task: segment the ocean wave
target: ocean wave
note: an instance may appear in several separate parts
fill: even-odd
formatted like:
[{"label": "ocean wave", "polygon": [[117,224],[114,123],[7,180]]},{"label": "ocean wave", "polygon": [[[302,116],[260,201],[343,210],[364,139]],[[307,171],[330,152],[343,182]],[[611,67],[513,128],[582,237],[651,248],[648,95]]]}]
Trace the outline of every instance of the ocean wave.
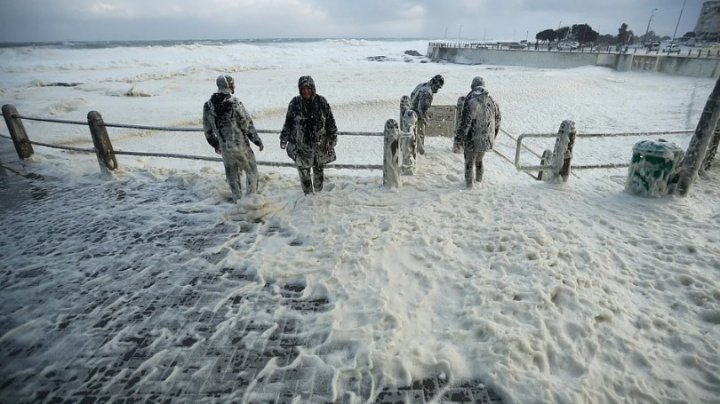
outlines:
[{"label": "ocean wave", "polygon": [[353,46],[367,46],[370,44],[369,41],[362,39],[327,39],[326,42],[336,43],[344,45]]},{"label": "ocean wave", "polygon": [[128,91],[124,93],[124,96],[131,97],[152,97],[153,95],[140,88],[136,88],[136,86],[132,86]]}]

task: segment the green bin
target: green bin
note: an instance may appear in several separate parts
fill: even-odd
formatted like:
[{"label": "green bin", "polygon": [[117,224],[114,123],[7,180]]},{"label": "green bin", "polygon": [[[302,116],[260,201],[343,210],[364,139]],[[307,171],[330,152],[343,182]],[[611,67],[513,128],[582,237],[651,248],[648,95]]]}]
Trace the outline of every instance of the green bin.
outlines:
[{"label": "green bin", "polygon": [[633,194],[649,197],[660,197],[668,194],[674,178],[677,173],[685,152],[676,144],[661,139],[656,141],[652,140],[646,140],[636,143],[633,148],[633,154],[626,183],[625,190]]}]

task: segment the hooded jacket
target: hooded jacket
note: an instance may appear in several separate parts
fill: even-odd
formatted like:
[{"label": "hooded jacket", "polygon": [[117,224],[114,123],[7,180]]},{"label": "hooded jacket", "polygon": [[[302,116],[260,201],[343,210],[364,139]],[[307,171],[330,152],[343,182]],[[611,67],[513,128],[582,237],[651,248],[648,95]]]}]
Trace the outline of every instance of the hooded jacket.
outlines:
[{"label": "hooded jacket", "polygon": [[483,86],[485,81],[478,77],[473,80],[472,87],[472,91],[467,95],[463,105],[459,123],[454,140],[456,144],[462,144],[467,151],[483,152],[493,149],[495,138],[500,128],[501,118],[499,107]]},{"label": "hooded jacket", "polygon": [[418,120],[425,121],[427,120],[427,113],[433,101],[433,87],[436,90],[443,87],[444,81],[442,75],[435,75],[430,81],[418,84],[412,92],[410,98],[410,107],[418,116]]},{"label": "hooded jacket", "polygon": [[[280,141],[288,143],[287,150],[289,157],[296,161],[300,167],[310,166],[316,157],[319,164],[323,164],[333,161],[335,157],[334,146],[337,141],[337,130],[336,123],[329,104],[323,96],[317,94],[313,79],[309,76],[301,76],[298,82],[298,90],[300,95],[294,97],[289,103],[285,121],[280,136]],[[304,100],[301,93],[304,86],[309,86],[313,92],[309,100]]]},{"label": "hooded jacket", "polygon": [[225,88],[219,87],[219,92],[213,94],[203,107],[203,126],[206,138],[209,144],[215,148],[219,148],[223,151],[245,151],[253,153],[249,143],[251,141],[258,146],[262,146],[262,141],[258,135],[251,118],[241,102]]}]

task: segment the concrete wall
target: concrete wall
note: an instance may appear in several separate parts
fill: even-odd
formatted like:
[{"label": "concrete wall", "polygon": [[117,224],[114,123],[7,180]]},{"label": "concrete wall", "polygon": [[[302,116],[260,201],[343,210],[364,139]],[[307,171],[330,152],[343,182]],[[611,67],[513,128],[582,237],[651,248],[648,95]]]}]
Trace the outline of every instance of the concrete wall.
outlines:
[{"label": "concrete wall", "polygon": [[620,71],[654,71],[668,74],[708,78],[720,78],[720,59],[714,58],[703,58],[675,55],[640,55],[636,54],[573,52],[518,50],[508,50],[473,48],[460,48],[429,46],[427,54],[430,59],[447,61],[460,64],[485,64],[534,67],[541,68],[571,68],[591,65],[604,66]]},{"label": "concrete wall", "polygon": [[433,59],[446,60],[461,64],[484,64],[521,66],[545,68],[549,67],[556,68],[572,68],[596,64],[596,55],[591,53],[535,51],[519,50],[478,49],[468,48],[429,48],[429,57]]}]

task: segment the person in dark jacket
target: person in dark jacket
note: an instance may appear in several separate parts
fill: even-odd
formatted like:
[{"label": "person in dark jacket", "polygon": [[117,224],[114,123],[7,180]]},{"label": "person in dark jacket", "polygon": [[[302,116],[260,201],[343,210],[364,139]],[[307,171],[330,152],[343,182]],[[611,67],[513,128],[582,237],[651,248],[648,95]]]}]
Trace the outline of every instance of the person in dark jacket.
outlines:
[{"label": "person in dark jacket", "polygon": [[484,88],[485,84],[482,77],[476,77],[472,80],[471,91],[465,98],[457,127],[453,149],[457,151],[464,147],[466,187],[473,188],[473,176],[476,182],[481,182],[483,175],[483,165],[482,161],[485,153],[493,148],[495,139],[500,128],[501,116],[498,105]]},{"label": "person in dark jacket", "polygon": [[324,175],[324,166],[336,159],[335,148],[337,141],[337,127],[329,104],[323,96],[317,94],[313,79],[309,76],[301,76],[298,81],[299,96],[295,96],[289,103],[285,121],[280,136],[280,147],[286,150],[289,157],[295,161],[299,173],[302,189],[305,194],[322,191],[323,187]]},{"label": "person in dark jacket", "polygon": [[410,99],[410,109],[416,112],[418,119],[416,125],[416,146],[419,154],[424,154],[424,141],[427,124],[428,112],[433,100],[433,96],[444,84],[444,80],[443,76],[438,74],[432,77],[430,81],[418,84],[411,94]]},{"label": "person in dark jacket", "polygon": [[251,118],[241,102],[234,96],[235,86],[233,78],[228,75],[220,75],[216,80],[218,90],[211,97],[203,106],[203,127],[207,142],[215,149],[216,153],[221,154],[223,159],[227,181],[231,189],[234,203],[240,200],[242,195],[241,178],[242,173],[245,173],[248,194],[257,193],[258,179],[257,165],[254,153],[250,146],[250,140],[262,151],[264,147],[262,141],[258,135]]}]

